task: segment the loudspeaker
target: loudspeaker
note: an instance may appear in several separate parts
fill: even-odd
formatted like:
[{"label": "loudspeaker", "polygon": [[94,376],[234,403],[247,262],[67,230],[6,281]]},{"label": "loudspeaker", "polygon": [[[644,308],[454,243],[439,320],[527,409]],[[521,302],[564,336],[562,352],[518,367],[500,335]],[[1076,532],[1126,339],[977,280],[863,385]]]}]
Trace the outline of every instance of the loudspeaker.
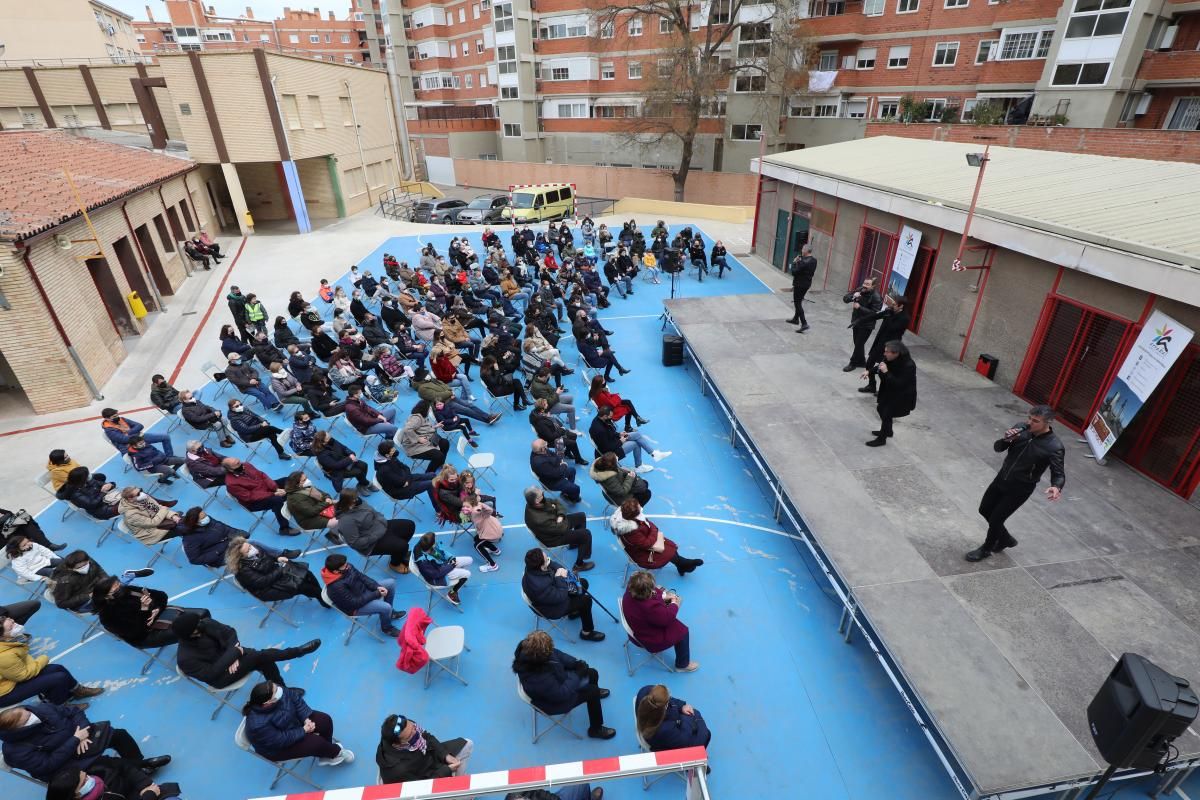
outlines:
[{"label": "loudspeaker", "polygon": [[681,336],[670,334],[663,335],[662,354],[662,364],[665,366],[678,366],[683,364],[684,346],[683,339]]},{"label": "loudspeaker", "polygon": [[1194,721],[1200,708],[1195,692],[1190,689],[1188,681],[1171,675],[1139,655],[1125,652],[1087,708],[1087,716],[1094,741],[1101,754],[1109,764],[1118,767],[1152,768],[1167,759],[1170,743]]}]

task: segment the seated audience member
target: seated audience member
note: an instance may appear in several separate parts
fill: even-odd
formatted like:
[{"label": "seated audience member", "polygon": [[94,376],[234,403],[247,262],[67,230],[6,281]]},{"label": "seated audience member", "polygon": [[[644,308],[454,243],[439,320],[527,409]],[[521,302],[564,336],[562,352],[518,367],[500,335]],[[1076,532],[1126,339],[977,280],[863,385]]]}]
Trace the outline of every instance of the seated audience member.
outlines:
[{"label": "seated audience member", "polygon": [[652,494],[647,482],[634,471],[620,466],[615,452],[604,452],[590,465],[589,476],[602,488],[607,499],[618,506],[632,496],[643,506],[650,501]]},{"label": "seated audience member", "polygon": [[441,401],[434,401],[432,409],[434,417],[443,432],[460,431],[466,439],[469,446],[478,447],[477,435],[469,419],[459,416],[452,407]]},{"label": "seated audience member", "polygon": [[436,427],[429,421],[431,403],[423,400],[414,406],[401,431],[399,443],[408,457],[415,461],[420,460],[429,462],[429,471],[437,471],[444,465],[449,449],[449,439],[438,435]]},{"label": "seated audience member", "polygon": [[197,440],[190,440],[187,444],[187,451],[185,457],[185,461],[189,474],[196,485],[205,490],[220,486],[224,486],[226,474],[221,465],[226,456],[210,449]]},{"label": "seated audience member", "polygon": [[573,396],[565,391],[561,385],[551,386],[552,373],[549,367],[542,366],[533,375],[530,381],[530,393],[535,400],[545,400],[550,414],[566,414],[568,427],[574,429],[577,423],[577,415]]},{"label": "seated audience member", "polygon": [[227,458],[222,461],[222,466],[226,473],[225,485],[228,492],[238,503],[251,512],[272,511],[276,517],[281,535],[297,535],[298,531],[292,528],[281,512],[286,502],[284,484],[287,479],[271,479],[256,468],[235,458]]},{"label": "seated audience member", "polygon": [[226,568],[240,586],[257,599],[269,602],[289,599],[301,595],[317,600],[325,609],[330,607],[321,596],[320,584],[304,562],[294,561],[278,552],[242,537],[236,537],[230,541],[226,551]]},{"label": "seated audience member", "polygon": [[201,264],[204,270],[210,271],[212,258],[193,243],[193,242],[189,241],[184,243],[183,248],[185,253],[193,262]]},{"label": "seated audience member", "polygon": [[239,335],[237,328],[233,325],[226,325],[222,326],[219,332],[219,339],[221,343],[221,350],[223,355],[227,357],[232,353],[245,354],[252,354],[253,350],[250,344],[243,342]]},{"label": "seated audience member", "polygon": [[243,361],[241,354],[235,352],[229,354],[225,374],[226,378],[242,393],[254,397],[267,409],[271,411],[279,411],[283,406],[270,390],[264,387],[257,369],[250,363]]},{"label": "seated audience member", "polygon": [[252,412],[237,398],[232,398],[228,401],[229,415],[229,420],[238,435],[244,443],[249,444],[259,441],[266,441],[272,448],[280,460],[290,460],[291,456],[285,452],[278,439],[283,431]]},{"label": "seated audience member", "polygon": [[28,539],[19,533],[9,538],[4,547],[5,553],[13,570],[22,580],[35,583],[48,580],[55,567],[62,562],[51,550]]},{"label": "seated audience member", "polygon": [[[226,551],[231,540],[236,537],[249,537],[247,533],[213,518],[200,507],[192,507],[184,515],[179,527],[183,548],[189,563],[218,569],[223,565]],[[298,550],[283,551],[291,557],[300,555]]]},{"label": "seated audience member", "polygon": [[598,739],[612,739],[616,731],[604,725],[601,701],[609,696],[609,690],[600,687],[597,671],[585,662],[558,650],[549,634],[539,630],[528,634],[516,648],[512,667],[525,693],[539,710],[552,715],[566,714],[578,705],[586,704],[589,718],[588,737]]},{"label": "seated audience member", "polygon": [[336,553],[327,556],[321,574],[327,595],[334,606],[348,616],[378,615],[381,633],[386,636],[395,637],[400,636],[400,630],[393,626],[393,621],[402,618],[406,612],[394,610],[395,580],[390,578],[376,581],[352,566],[343,554]]},{"label": "seated audience member", "polygon": [[438,513],[439,522],[456,524],[462,521],[463,489],[458,472],[454,466],[448,464],[443,466],[433,480],[433,491],[435,506]]},{"label": "seated audience member", "polygon": [[576,464],[581,465],[588,464],[583,458],[578,448],[578,433],[566,427],[558,418],[550,412],[547,402],[543,397],[534,402],[534,408],[527,419],[539,438],[546,441],[560,455],[564,454],[573,459]]},{"label": "seated audience member", "polygon": [[676,618],[683,599],[678,594],[657,587],[653,573],[639,570],[630,577],[625,594],[621,600],[622,612],[636,643],[651,653],[658,653],[673,647],[675,651],[675,670],[681,672],[692,672],[699,668],[699,663],[690,660],[690,642],[689,629]]},{"label": "seated audience member", "polygon": [[541,483],[549,490],[560,492],[563,499],[570,503],[575,504],[581,501],[580,487],[575,483],[576,467],[554,453],[549,452],[547,442],[541,438],[533,440],[530,458],[530,468]]},{"label": "seated audience member", "polygon": [[533,548],[525,553],[525,570],[522,580],[522,589],[538,613],[545,618],[554,620],[579,616],[581,623],[580,639],[597,642],[604,640],[605,634],[595,629],[592,613],[593,598],[587,593],[588,582],[573,575],[563,566],[550,558],[549,554],[539,548]]},{"label": "seated audience member", "polygon": [[636,499],[631,497],[626,499],[610,518],[610,526],[614,534],[618,536],[629,557],[641,568],[647,570],[659,569],[669,563],[675,566],[681,576],[686,575],[705,563],[702,559],[688,559],[679,554],[677,544],[664,536],[654,523],[646,518],[641,505]]},{"label": "seated audience member", "polygon": [[209,430],[218,431],[221,435],[220,445],[224,447],[230,447],[234,445],[233,432],[228,422],[223,417],[221,412],[203,403],[189,390],[184,390],[180,395],[183,419],[195,430]]},{"label": "seated audience member", "polygon": [[395,415],[395,408],[389,406],[382,411],[374,408],[365,401],[362,396],[362,388],[358,386],[351,386],[348,390],[345,405],[346,418],[360,434],[379,434],[389,438],[395,435],[398,429],[393,423]]},{"label": "seated audience member", "polygon": [[172,414],[179,410],[181,406],[180,392],[168,382],[162,374],[157,374],[152,377],[152,385],[150,393],[150,398],[153,405],[166,412]]},{"label": "seated audience member", "polygon": [[326,477],[331,480],[335,492],[341,492],[345,479],[354,479],[357,483],[358,491],[364,494],[371,494],[375,489],[368,476],[369,468],[367,462],[358,459],[356,454],[326,431],[319,431],[314,434],[310,450],[317,458],[318,463]]},{"label": "seated audience member", "polygon": [[63,449],[55,449],[49,452],[46,469],[49,476],[52,491],[58,492],[66,482],[70,472],[80,466]]},{"label": "seated audience member", "polygon": [[86,771],[69,769],[57,773],[47,784],[46,800],[97,800],[117,797],[122,800],[179,800],[182,791],[178,784],[172,782],[156,783],[148,772],[123,760],[100,756]]},{"label": "seated audience member", "polygon": [[184,459],[179,457],[166,455],[150,444],[140,435],[134,435],[129,438],[126,452],[136,469],[141,472],[159,475],[157,482],[164,485],[169,484],[178,476],[176,472],[177,468],[185,463]]},{"label": "seated audience member", "polygon": [[227,256],[222,254],[220,245],[210,238],[206,231],[201,231],[198,237],[194,237],[189,241],[202,252],[213,257],[218,262]]},{"label": "seated audience member", "polygon": [[[92,613],[94,610],[91,599],[91,593],[96,584],[111,576],[89,554],[82,550],[75,550],[63,558],[59,564],[55,566],[51,577],[51,595],[57,607],[81,613]],[[154,569],[143,568],[124,571],[118,576],[122,583],[130,583],[133,579],[153,575]]]},{"label": "seated audience member", "polygon": [[723,273],[729,268],[727,260],[727,251],[721,240],[717,240],[714,245],[711,251],[710,260],[711,265],[719,270],[718,277],[723,279]]},{"label": "seated audience member", "polygon": [[334,512],[338,521],[337,530],[343,541],[359,554],[366,556],[388,555],[390,569],[401,574],[408,574],[409,544],[415,532],[415,522],[400,518],[389,520],[361,499],[358,492],[348,487],[341,491]]},{"label": "seated audience member", "polygon": [[288,510],[301,530],[313,531],[323,529],[327,531],[325,538],[335,545],[343,542],[333,531],[339,523],[334,510],[335,501],[332,497],[314,486],[305,472],[299,471],[289,474],[285,484]]},{"label": "seated audience member", "polygon": [[107,631],[123,641],[141,649],[152,649],[176,643],[178,638],[171,630],[170,625],[178,615],[188,612],[207,618],[211,615],[207,609],[191,608],[169,605],[166,593],[159,590],[146,588],[124,583],[116,577],[110,576],[97,582],[92,590],[92,603],[102,625]]},{"label": "seated audience member", "polygon": [[707,747],[711,740],[711,732],[700,713],[685,701],[671,696],[666,685],[646,685],[639,690],[635,700],[637,729],[642,738],[649,745],[652,752],[699,746]]},{"label": "seated audience member", "polygon": [[144,430],[144,426],[134,420],[120,416],[116,409],[106,408],[101,411],[103,432],[119,453],[125,454],[128,448],[129,441],[132,436],[141,435],[144,440],[152,444],[161,444],[166,455],[174,455],[169,435],[148,432]]},{"label": "seated audience member", "polygon": [[572,568],[578,573],[594,568],[594,563],[589,560],[592,549],[592,536],[586,525],[586,514],[568,512],[560,501],[546,497],[541,487],[529,487],[523,492],[526,501],[525,520],[526,527],[542,545],[548,548],[569,545],[576,549],[577,559]]},{"label": "seated audience member", "polygon": [[503,537],[503,528],[495,512],[494,505],[488,503],[475,489],[462,492],[462,515],[469,518],[474,529],[473,544],[476,550],[487,563],[480,565],[479,570],[485,573],[500,569],[494,558],[502,552],[497,544]]},{"label": "seated audience member", "polygon": [[614,412],[611,406],[602,405],[598,407],[598,412],[589,427],[589,435],[596,447],[597,452],[618,454],[618,459],[629,453],[633,454],[636,472],[642,473],[653,471],[653,466],[643,464],[643,453],[649,454],[655,461],[659,461],[671,455],[672,451],[660,451],[652,447],[652,440],[641,432],[627,427],[625,431],[618,431],[614,422]]},{"label": "seated audience member", "polygon": [[286,687],[268,680],[255,685],[243,710],[246,737],[256,753],[272,761],[286,761],[314,756],[321,765],[332,766],[354,762],[353,752],[341,746],[333,737],[333,722],[328,714],[311,709],[304,700],[305,689]]},{"label": "seated audience member", "polygon": [[502,372],[496,359],[491,356],[485,356],[480,371],[480,378],[492,395],[497,398],[512,396],[514,411],[522,410],[527,406],[528,402],[523,386],[510,375]]},{"label": "seated audience member", "polygon": [[84,707],[72,704],[32,703],[0,711],[0,739],[5,763],[11,768],[22,770],[38,781],[47,782],[62,770],[85,770],[108,750],[116,751],[118,757],[135,767],[151,773],[171,762],[171,756],[158,756],[147,758],[129,732],[106,721],[93,723],[86,717]]},{"label": "seated audience member", "polygon": [[[0,620],[0,706],[7,707],[39,696],[48,703],[62,704],[72,700],[83,700],[103,693],[104,688],[81,685],[67,668],[60,664],[49,664],[49,655],[31,656],[29,650],[30,634],[26,633],[23,625],[13,616],[1,615]],[[15,614],[18,610],[13,603],[6,613]]]},{"label": "seated audience member", "polygon": [[312,414],[316,413],[304,394],[303,386],[299,380],[284,368],[283,364],[279,361],[272,361],[269,366],[271,378],[271,388],[273,392],[283,404],[297,405]]},{"label": "seated audience member", "polygon": [[436,542],[435,534],[427,531],[418,541],[413,553],[413,560],[420,573],[423,580],[430,585],[451,587],[446,597],[455,605],[460,605],[461,601],[459,593],[470,577],[470,567],[474,560],[469,557],[456,557],[447,555]]},{"label": "seated audience member", "polygon": [[376,480],[386,495],[395,500],[406,500],[431,491],[434,472],[413,473],[407,465],[398,458],[398,451],[394,442],[390,440],[385,440],[379,444],[375,461],[375,470]]},{"label": "seated audience member", "polygon": [[316,455],[312,449],[312,445],[319,431],[313,423],[314,414],[301,410],[296,413],[288,438],[288,445],[294,454],[307,457]]},{"label": "seated audience member", "polygon": [[120,491],[100,473],[90,473],[86,467],[79,466],[70,471],[66,481],[56,493],[57,497],[84,511],[90,516],[99,520],[107,520],[117,516]]},{"label": "seated audience member", "polygon": [[14,536],[20,535],[55,552],[66,549],[67,543],[53,543],[48,540],[36,520],[24,508],[15,511],[0,508],[0,547]]},{"label": "seated audience member", "polygon": [[276,663],[298,658],[316,651],[321,645],[321,639],[314,639],[300,646],[281,649],[253,649],[242,645],[238,633],[234,628],[210,618],[205,619],[189,612],[178,616],[172,624],[172,631],[179,639],[176,663],[184,674],[214,688],[225,688],[255,672],[277,685],[287,686]]},{"label": "seated audience member", "polygon": [[311,380],[304,384],[305,394],[310,403],[325,418],[335,417],[344,412],[344,403],[338,400],[333,391],[332,385],[327,375],[314,371]]},{"label": "seated audience member", "polygon": [[437,379],[424,369],[420,369],[415,372],[411,382],[421,399],[431,403],[440,402],[445,403],[452,413],[492,425],[503,416],[498,413],[489,415],[477,406],[467,402],[457,399],[450,387]]},{"label": "seated audience member", "polygon": [[121,490],[118,508],[128,529],[138,541],[149,546],[157,545],[164,540],[178,535],[176,528],[181,515],[167,507],[135,486],[128,486]]},{"label": "seated audience member", "polygon": [[468,761],[473,751],[473,743],[471,739],[457,738],[443,742],[421,727],[414,721],[402,715],[392,714],[385,719],[381,728],[381,740],[376,752],[376,760],[381,780],[385,783],[400,783],[466,774]]},{"label": "seated audience member", "polygon": [[613,414],[613,419],[618,421],[624,419],[626,432],[631,432],[635,419],[638,425],[647,425],[650,421],[640,416],[631,402],[622,398],[617,394],[609,392],[607,382],[603,376],[598,375],[593,377],[589,391],[589,397],[596,405],[598,409],[606,406],[611,407]]}]

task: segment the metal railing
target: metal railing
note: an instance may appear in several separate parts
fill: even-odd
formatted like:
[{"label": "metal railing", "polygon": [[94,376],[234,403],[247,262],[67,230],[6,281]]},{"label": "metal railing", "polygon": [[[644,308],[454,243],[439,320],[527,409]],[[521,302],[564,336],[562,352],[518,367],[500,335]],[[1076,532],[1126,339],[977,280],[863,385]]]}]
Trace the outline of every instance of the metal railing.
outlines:
[{"label": "metal railing", "polygon": [[37,67],[95,66],[127,65],[131,66],[138,63],[151,64],[156,63],[154,56],[146,54],[122,57],[68,58],[7,59],[0,59],[0,68]]}]

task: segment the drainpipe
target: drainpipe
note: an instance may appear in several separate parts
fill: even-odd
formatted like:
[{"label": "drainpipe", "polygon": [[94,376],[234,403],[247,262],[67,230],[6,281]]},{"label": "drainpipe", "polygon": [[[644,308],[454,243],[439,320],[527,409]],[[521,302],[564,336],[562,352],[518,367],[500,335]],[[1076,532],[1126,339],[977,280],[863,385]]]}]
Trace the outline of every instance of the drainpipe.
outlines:
[{"label": "drainpipe", "polygon": [[155,299],[158,311],[165,313],[166,309],[161,296],[154,281],[153,276],[149,271],[149,263],[146,258],[132,225],[126,209],[127,202],[122,204],[121,210],[129,231],[130,236],[137,251],[145,270],[144,275]]},{"label": "drainpipe", "polygon": [[37,274],[32,262],[30,249],[22,242],[18,242],[17,246],[22,250],[24,263],[46,309],[68,353],[84,380],[94,400],[103,400],[104,396],[98,388],[74,347],[51,302]]},{"label": "drainpipe", "polygon": [[364,182],[368,199],[368,206],[373,205],[369,184],[369,179],[367,173],[367,166],[362,146],[360,130],[358,125],[354,100],[352,91],[350,87],[350,82],[347,80],[343,82],[347,90],[352,114],[352,120],[354,127],[357,147],[363,172]]}]

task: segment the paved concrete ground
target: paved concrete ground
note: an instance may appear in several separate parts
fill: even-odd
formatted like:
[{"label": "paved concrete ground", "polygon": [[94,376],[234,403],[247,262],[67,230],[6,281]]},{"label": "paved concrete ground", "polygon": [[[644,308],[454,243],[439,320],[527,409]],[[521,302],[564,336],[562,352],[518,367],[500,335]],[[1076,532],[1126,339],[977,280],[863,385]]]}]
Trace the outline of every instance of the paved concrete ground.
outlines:
[{"label": "paved concrete ground", "polygon": [[[1173,674],[1200,683],[1200,511],[1116,461],[1103,468],[1084,456],[1088,450],[1067,428],[1058,428],[1067,446],[1067,484],[1062,500],[1051,504],[1039,491],[1008,523],[1020,546],[973,565],[961,556],[982,542],[985,527],[975,508],[1001,461],[991,443],[1022,418],[1027,404],[914,336],[909,343],[918,369],[918,409],[896,424],[896,437],[881,449],[863,446],[878,422],[872,397],[858,393],[858,372],[841,372],[849,354],[848,312],[835,292],[814,294],[808,335],[799,335],[785,320],[792,311],[786,297],[762,295],[668,301],[676,323],[849,587],[977,787],[988,792],[1098,773],[1105,767],[1088,730],[1085,710],[1121,652],[1138,652]],[[1181,754],[1200,754],[1200,737],[1189,732],[1175,742]]]}]

